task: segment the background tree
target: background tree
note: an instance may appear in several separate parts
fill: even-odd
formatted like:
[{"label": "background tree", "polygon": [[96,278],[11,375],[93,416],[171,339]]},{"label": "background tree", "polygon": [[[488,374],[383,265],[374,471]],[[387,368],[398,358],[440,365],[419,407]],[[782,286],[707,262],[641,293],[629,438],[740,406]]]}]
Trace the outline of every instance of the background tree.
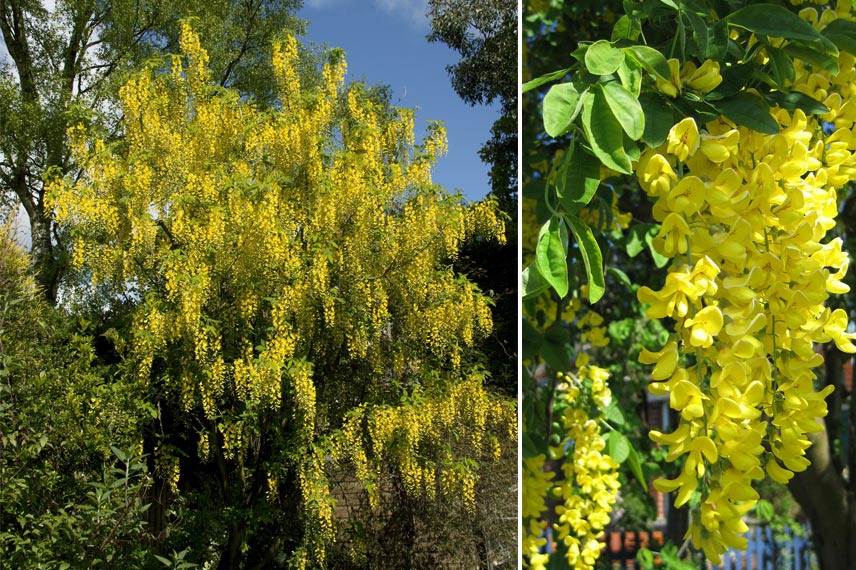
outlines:
[{"label": "background tree", "polygon": [[492,129],[492,137],[483,147],[480,153],[483,161],[491,165],[491,193],[498,198],[504,211],[511,212],[517,188],[517,60],[518,40],[517,36],[518,4],[509,0],[494,2],[483,0],[476,2],[462,2],[455,0],[430,0],[428,4],[428,16],[431,22],[432,32],[428,37],[429,41],[440,41],[460,54],[461,60],[448,68],[454,90],[469,105],[499,103],[500,115]]},{"label": "background tree", "polygon": [[[353,469],[371,508],[379,505],[384,469],[391,470],[408,497],[460,501],[469,510],[475,509],[479,466],[502,458],[502,441],[513,441],[514,406],[484,391],[482,372],[465,365],[474,342],[490,330],[489,303],[475,285],[443,264],[473,235],[502,240],[505,230],[491,201],[464,207],[460,198],[446,195],[431,183],[431,164],[445,149],[444,131],[436,125],[421,145],[414,145],[412,111],[385,108],[359,85],[343,88],[344,60],[335,53],[310,82],[293,37],[273,46],[276,105],[265,111],[215,82],[198,36],[185,23],[180,42],[183,55],[133,77],[121,90],[124,139],[113,144],[91,138],[83,126],[73,129],[72,150],[83,176],[54,178],[49,188],[50,203],[74,240],[73,261],[115,296],[134,299],[133,326],[112,333],[122,356],[125,382],[140,386],[157,415],[142,437],[163,495],[151,529],[166,548],[191,548],[194,560],[219,562],[219,567],[323,566],[335,534],[330,477],[346,466]],[[186,525],[175,525],[171,513],[182,514]]]},{"label": "background tree", "polygon": [[233,87],[261,102],[270,100],[274,93],[270,63],[270,44],[275,35],[285,30],[299,31],[303,24],[292,16],[299,4],[294,1],[278,2],[255,0],[216,3],[133,0],[113,2],[82,0],[58,0],[51,11],[40,1],[3,0],[0,4],[0,27],[9,59],[2,62],[0,77],[0,129],[4,134],[0,146],[0,192],[5,216],[15,212],[19,203],[24,209],[29,221],[36,278],[48,299],[53,302],[67,265],[67,245],[56,228],[51,213],[44,203],[44,177],[49,171],[62,175],[76,172],[66,139],[67,128],[82,121],[110,136],[116,134],[115,96],[127,73],[157,52],[177,50],[179,19],[193,16],[212,59],[212,73],[217,84]]}]

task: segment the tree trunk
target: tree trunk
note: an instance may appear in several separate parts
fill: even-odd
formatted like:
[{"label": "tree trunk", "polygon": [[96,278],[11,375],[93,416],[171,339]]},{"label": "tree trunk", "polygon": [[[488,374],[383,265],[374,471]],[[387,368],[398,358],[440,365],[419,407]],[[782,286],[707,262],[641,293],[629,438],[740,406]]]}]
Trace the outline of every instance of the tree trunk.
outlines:
[{"label": "tree trunk", "polygon": [[825,431],[809,435],[813,443],[807,452],[807,458],[812,462],[806,471],[795,474],[788,486],[792,494],[802,508],[811,523],[816,552],[822,570],[851,570],[856,567],[856,496],[847,490],[845,480],[835,468],[829,443]]},{"label": "tree trunk", "polygon": [[225,549],[218,565],[218,570],[237,570],[242,557],[242,553],[241,549],[247,528],[246,521],[242,521],[234,523],[230,526],[228,537]]},{"label": "tree trunk", "polygon": [[154,483],[148,489],[144,501],[150,506],[145,515],[150,540],[155,553],[163,554],[163,542],[167,539],[168,529],[167,515],[170,491],[169,484],[157,471],[155,461],[156,434],[153,421],[144,431],[143,451],[146,455],[148,471]]},{"label": "tree trunk", "polygon": [[52,221],[49,214],[45,214],[42,208],[38,208],[37,214],[30,216],[31,234],[31,255],[37,283],[41,286],[44,296],[52,305],[56,304],[59,281],[62,273],[59,260],[55,259],[54,245],[51,240],[51,233]]}]

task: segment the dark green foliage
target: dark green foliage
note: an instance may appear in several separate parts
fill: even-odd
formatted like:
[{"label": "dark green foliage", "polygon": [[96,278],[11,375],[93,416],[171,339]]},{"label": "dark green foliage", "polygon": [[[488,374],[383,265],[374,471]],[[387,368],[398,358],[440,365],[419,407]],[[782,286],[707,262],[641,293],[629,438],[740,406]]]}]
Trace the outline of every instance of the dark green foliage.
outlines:
[{"label": "dark green foliage", "polygon": [[144,463],[135,449],[136,397],[132,387],[111,383],[95,362],[91,338],[85,333],[86,322],[79,323],[44,303],[27,273],[28,260],[5,227],[0,238],[0,506],[0,560],[10,568],[92,568],[141,567],[146,559],[143,493],[148,481]]}]

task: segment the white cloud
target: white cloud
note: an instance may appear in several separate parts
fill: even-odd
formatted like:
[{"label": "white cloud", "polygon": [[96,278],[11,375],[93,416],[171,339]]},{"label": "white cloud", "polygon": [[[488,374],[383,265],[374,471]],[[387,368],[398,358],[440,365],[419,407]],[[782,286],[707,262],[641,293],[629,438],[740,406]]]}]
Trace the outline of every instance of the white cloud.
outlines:
[{"label": "white cloud", "polygon": [[427,0],[374,0],[375,5],[391,14],[399,16],[403,18],[410,24],[416,27],[425,27],[429,23],[426,17],[427,5]]}]

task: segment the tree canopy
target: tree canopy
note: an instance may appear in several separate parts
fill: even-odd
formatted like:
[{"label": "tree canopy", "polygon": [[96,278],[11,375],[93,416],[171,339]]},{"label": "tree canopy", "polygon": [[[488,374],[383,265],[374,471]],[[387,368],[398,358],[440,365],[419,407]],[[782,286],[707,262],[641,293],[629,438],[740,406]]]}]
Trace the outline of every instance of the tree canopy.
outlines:
[{"label": "tree canopy", "polygon": [[114,111],[117,91],[135,68],[162,51],[177,51],[180,18],[193,18],[211,58],[213,80],[224,86],[230,86],[261,102],[273,99],[274,87],[270,53],[273,38],[284,30],[299,31],[304,24],[293,16],[298,3],[255,0],[236,2],[189,2],[139,1],[97,2],[78,0],[57,0],[51,10],[40,2],[10,0],[0,3],[0,30],[9,56],[0,73],[0,127],[4,134],[0,143],[0,188],[4,217],[21,205],[26,213],[31,230],[33,263],[37,269],[36,278],[48,299],[54,302],[68,263],[67,245],[44,202],[44,178],[49,171],[64,174],[77,172],[66,139],[67,127],[83,123],[99,129],[106,138],[116,134],[119,119]]}]

